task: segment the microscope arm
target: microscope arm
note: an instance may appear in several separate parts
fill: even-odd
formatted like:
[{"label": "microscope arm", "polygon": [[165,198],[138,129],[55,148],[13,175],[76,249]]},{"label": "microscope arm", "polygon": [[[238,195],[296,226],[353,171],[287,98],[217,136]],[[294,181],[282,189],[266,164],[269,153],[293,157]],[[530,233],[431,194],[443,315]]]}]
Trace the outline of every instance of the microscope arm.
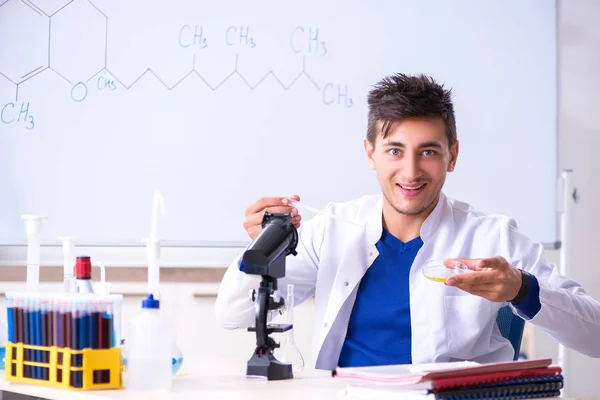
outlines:
[{"label": "microscope arm", "polygon": [[275,332],[279,333],[284,332],[292,328],[292,325],[286,324],[268,324],[269,311],[279,309],[285,305],[285,299],[277,294],[277,280],[264,276],[263,275],[258,291],[253,291],[252,295],[252,299],[255,303],[255,326],[247,329],[256,333],[257,351],[261,351],[262,353],[271,352],[279,346],[274,340],[269,337],[270,334]]},{"label": "microscope arm", "polygon": [[270,296],[268,292],[264,287],[264,280],[261,281],[256,300],[256,316],[255,320],[257,347],[266,353],[269,348],[270,350],[269,339],[269,333],[267,332],[268,314],[268,308]]}]

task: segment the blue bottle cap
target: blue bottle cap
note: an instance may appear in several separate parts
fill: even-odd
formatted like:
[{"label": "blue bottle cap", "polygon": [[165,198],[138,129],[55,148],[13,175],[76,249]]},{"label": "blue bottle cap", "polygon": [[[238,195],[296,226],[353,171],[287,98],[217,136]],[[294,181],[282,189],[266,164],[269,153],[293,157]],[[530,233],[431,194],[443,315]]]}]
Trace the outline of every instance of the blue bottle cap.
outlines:
[{"label": "blue bottle cap", "polygon": [[159,309],[160,307],[160,301],[155,299],[154,298],[152,294],[149,294],[147,298],[142,301],[142,308],[151,309]]}]

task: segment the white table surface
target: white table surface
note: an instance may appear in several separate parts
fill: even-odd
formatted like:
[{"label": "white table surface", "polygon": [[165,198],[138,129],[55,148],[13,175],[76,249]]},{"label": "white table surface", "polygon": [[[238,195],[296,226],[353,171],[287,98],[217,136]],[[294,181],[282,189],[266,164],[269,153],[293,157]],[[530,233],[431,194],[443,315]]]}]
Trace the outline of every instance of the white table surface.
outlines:
[{"label": "white table surface", "polygon": [[[245,376],[246,361],[239,359],[226,359],[206,360],[186,360],[182,368],[183,375],[174,377],[172,388],[169,392],[136,392],[125,389],[121,390],[75,391],[57,389],[35,385],[15,384],[4,379],[4,370],[0,371],[0,390],[53,400],[110,400],[115,399],[132,400],[179,399],[177,400],[218,399],[266,400],[270,399],[293,400],[352,399],[357,397],[346,394],[346,383],[332,378],[330,372],[310,369],[305,369],[290,380],[270,381]],[[375,400],[374,393],[369,393],[369,400]],[[595,397],[588,397],[584,400],[600,400]],[[364,398],[364,394],[358,397]]]},{"label": "white table surface", "polygon": [[188,360],[181,370],[188,374],[174,377],[171,392],[136,392],[125,389],[121,390],[75,391],[64,390],[35,385],[15,384],[4,379],[4,371],[0,371],[0,390],[55,400],[68,400],[139,399],[149,400],[160,399],[179,399],[183,400],[192,399],[234,399],[253,400],[278,399],[287,400],[301,399],[306,400],[335,399],[344,398],[345,383],[334,380],[329,372],[306,369],[290,380],[270,381],[245,376],[245,364],[226,360],[206,361],[193,363]]}]

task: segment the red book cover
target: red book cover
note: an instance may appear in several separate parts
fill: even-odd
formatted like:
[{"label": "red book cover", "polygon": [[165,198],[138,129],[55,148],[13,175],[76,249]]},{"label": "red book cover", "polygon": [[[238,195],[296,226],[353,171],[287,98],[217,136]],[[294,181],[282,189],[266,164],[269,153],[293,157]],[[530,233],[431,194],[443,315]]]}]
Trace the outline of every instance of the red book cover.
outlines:
[{"label": "red book cover", "polygon": [[432,384],[432,388],[433,392],[455,389],[467,388],[484,385],[490,385],[506,383],[522,378],[544,377],[557,375],[562,373],[562,369],[557,366],[550,366],[552,367],[526,369],[486,373],[473,375],[450,377],[433,379]]}]

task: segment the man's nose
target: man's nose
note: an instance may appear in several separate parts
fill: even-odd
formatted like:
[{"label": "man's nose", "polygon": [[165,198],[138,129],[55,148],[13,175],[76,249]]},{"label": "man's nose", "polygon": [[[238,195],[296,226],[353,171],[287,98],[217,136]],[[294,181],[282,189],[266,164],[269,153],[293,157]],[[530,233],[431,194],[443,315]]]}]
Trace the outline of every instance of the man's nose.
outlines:
[{"label": "man's nose", "polygon": [[407,183],[413,182],[419,179],[421,174],[418,157],[412,155],[408,155],[404,157],[403,163],[402,174],[403,179],[407,181]]}]

